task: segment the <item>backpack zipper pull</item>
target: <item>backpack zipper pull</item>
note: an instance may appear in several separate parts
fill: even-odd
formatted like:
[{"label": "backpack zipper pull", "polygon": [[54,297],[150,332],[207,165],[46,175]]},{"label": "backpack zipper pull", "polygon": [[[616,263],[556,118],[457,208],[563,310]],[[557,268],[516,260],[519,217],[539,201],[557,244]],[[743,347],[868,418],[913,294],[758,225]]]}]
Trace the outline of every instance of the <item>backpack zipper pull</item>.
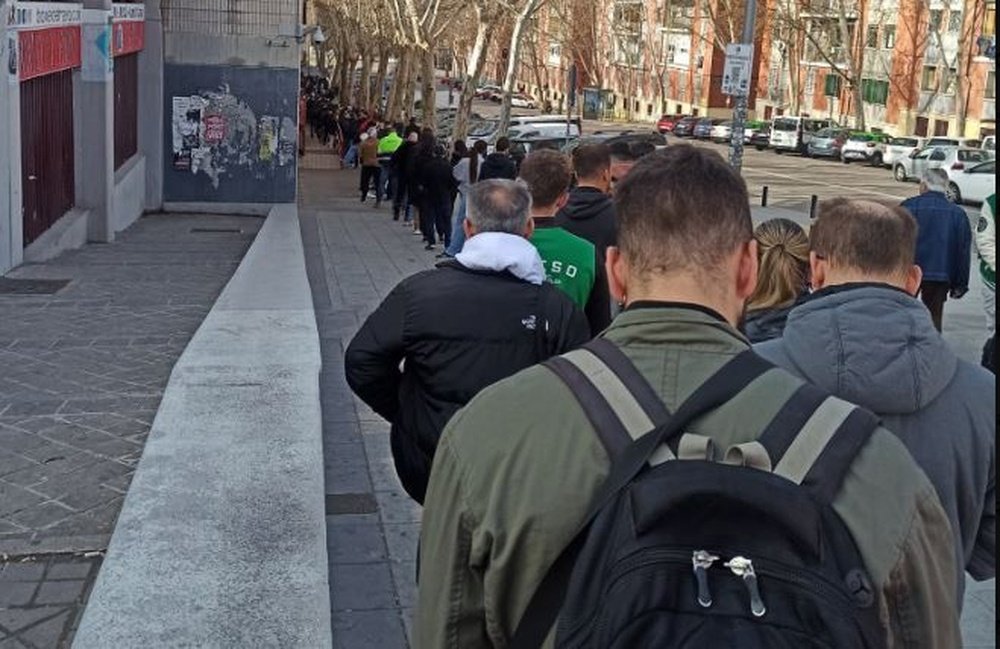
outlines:
[{"label": "backpack zipper pull", "polygon": [[763,616],[766,612],[766,607],[760,595],[755,571],[751,560],[741,556],[736,556],[724,564],[727,567],[736,575],[742,578],[749,592],[751,599],[751,610],[754,616],[759,617]]},{"label": "backpack zipper pull", "polygon": [[692,560],[693,568],[697,583],[698,591],[698,603],[703,607],[710,607],[713,602],[708,582],[707,571],[719,557],[711,554],[703,550],[693,551]]}]

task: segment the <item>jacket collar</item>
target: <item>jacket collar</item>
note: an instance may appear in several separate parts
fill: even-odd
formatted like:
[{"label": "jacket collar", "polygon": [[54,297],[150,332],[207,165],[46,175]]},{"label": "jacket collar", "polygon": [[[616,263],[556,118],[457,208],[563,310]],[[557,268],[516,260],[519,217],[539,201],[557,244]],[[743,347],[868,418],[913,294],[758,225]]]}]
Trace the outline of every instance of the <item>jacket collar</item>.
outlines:
[{"label": "jacket collar", "polygon": [[523,237],[507,233],[491,232],[484,232],[467,239],[461,252],[456,255],[455,262],[470,270],[478,271],[508,272],[519,279],[540,286],[545,280],[545,271],[540,255],[532,243]]},{"label": "jacket collar", "polygon": [[695,304],[663,302],[634,303],[630,308],[618,315],[603,336],[621,346],[683,346],[693,349],[735,355],[749,348],[749,341],[719,315],[710,309]]}]

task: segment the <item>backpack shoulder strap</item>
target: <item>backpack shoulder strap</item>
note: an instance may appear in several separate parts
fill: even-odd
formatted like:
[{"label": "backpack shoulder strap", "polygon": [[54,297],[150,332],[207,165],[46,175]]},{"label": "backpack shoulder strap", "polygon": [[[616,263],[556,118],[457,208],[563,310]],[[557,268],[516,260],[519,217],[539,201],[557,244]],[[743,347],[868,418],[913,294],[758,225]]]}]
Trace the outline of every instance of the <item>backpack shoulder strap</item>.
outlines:
[{"label": "backpack shoulder strap", "polygon": [[571,391],[588,418],[612,460],[618,457],[632,442],[668,419],[669,411],[650,385],[630,360],[611,342],[598,337],[580,349],[563,356],[549,359],[544,365],[561,379]]},{"label": "backpack shoulder strap", "polygon": [[809,489],[824,502],[832,502],[857,454],[881,423],[875,414],[831,395],[810,384],[803,384],[784,405],[757,440],[766,449],[775,473]]}]

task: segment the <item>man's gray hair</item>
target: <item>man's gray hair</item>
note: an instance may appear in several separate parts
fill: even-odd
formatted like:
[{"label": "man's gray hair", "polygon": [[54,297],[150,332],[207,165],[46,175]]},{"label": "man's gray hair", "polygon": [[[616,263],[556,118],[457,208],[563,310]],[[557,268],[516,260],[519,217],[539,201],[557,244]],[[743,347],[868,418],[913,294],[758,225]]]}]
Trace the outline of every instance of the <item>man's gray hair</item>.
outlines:
[{"label": "man's gray hair", "polygon": [[924,171],[922,177],[922,182],[929,191],[947,192],[949,184],[949,178],[947,174],[943,169],[937,168],[929,168]]},{"label": "man's gray hair", "polygon": [[526,184],[522,182],[502,179],[491,179],[478,182],[469,189],[467,215],[477,232],[497,232],[523,235],[527,227],[532,203],[531,196]]}]

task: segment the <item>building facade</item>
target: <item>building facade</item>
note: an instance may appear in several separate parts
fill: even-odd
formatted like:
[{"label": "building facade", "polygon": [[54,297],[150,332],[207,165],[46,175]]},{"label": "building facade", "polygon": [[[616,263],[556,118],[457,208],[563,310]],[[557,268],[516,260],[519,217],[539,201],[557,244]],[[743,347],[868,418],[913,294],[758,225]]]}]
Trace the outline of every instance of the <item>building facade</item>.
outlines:
[{"label": "building facade", "polygon": [[0,0],[0,58],[6,83],[0,83],[0,274],[26,261],[40,261],[87,242],[108,242],[145,212],[160,209],[262,212],[265,204],[295,201],[301,0],[244,0],[237,5],[227,0],[89,0],[75,1]]}]

